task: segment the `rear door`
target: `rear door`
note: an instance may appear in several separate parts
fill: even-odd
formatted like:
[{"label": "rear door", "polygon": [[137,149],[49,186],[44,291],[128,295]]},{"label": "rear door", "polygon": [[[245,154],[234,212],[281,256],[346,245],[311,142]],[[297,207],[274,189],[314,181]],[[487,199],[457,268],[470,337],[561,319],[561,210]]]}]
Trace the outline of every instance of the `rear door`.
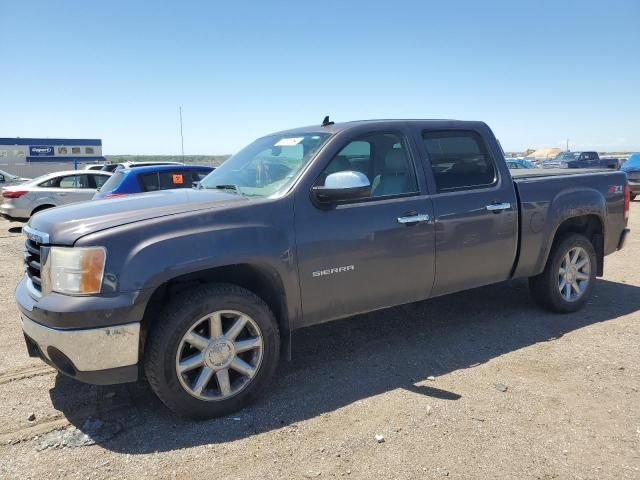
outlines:
[{"label": "rear door", "polygon": [[414,128],[415,141],[419,144],[430,190],[434,192],[432,197],[435,219],[436,245],[435,280],[432,295],[439,295],[506,280],[510,277],[516,253],[517,243],[517,201],[512,180],[497,144],[489,144],[484,140],[492,135],[489,130],[456,128],[446,129],[432,129],[426,126]]},{"label": "rear door", "polygon": [[91,199],[95,193],[95,188],[92,187],[93,183],[89,178],[89,174],[71,174],[52,178],[44,182],[40,183],[37,193],[37,204],[51,203],[57,206]]},{"label": "rear door", "polygon": [[[423,173],[404,129],[368,130],[359,134],[354,133],[334,142],[332,149],[316,162],[315,170],[307,176],[295,195],[295,225],[299,275],[301,289],[304,324],[312,324],[375,309],[423,299],[429,296],[434,275],[434,232],[431,220],[433,213]],[[311,190],[314,185],[323,185],[327,176],[340,171],[358,171],[366,175],[372,185],[371,195],[364,199],[343,202],[330,206],[317,205],[312,198]],[[416,222],[406,222],[405,218],[415,218]]]},{"label": "rear door", "polygon": [[68,176],[62,177],[59,185],[59,189],[56,193],[60,200],[60,204],[64,204],[77,202],[91,200],[96,192],[95,183],[89,174],[77,174]]}]

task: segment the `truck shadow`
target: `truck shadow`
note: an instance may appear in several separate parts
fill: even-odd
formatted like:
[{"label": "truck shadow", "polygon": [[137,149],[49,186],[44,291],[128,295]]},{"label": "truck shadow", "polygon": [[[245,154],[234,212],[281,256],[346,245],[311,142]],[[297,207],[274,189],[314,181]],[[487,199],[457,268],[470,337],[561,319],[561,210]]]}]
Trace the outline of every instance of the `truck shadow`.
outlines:
[{"label": "truck shadow", "polygon": [[[200,445],[222,443],[281,428],[295,428],[296,423],[330,412],[363,399],[396,389],[405,389],[413,392],[426,408],[430,397],[454,402],[461,397],[458,393],[440,389],[426,378],[482,364],[494,358],[540,342],[552,341],[576,329],[613,319],[640,310],[640,287],[599,279],[590,304],[581,313],[557,315],[540,310],[529,298],[526,282],[516,281],[495,285],[308,328],[295,333],[292,362],[282,362],[267,393],[254,404],[232,416],[208,421],[194,421],[177,417],[159,402],[145,384],[98,387],[82,384],[59,374],[50,393],[54,406],[63,412],[72,424],[81,429],[88,417],[97,418],[106,424],[116,422],[121,432],[116,436],[95,441],[111,451],[136,454],[164,451]],[[499,378],[487,378],[487,385],[498,382]]]}]

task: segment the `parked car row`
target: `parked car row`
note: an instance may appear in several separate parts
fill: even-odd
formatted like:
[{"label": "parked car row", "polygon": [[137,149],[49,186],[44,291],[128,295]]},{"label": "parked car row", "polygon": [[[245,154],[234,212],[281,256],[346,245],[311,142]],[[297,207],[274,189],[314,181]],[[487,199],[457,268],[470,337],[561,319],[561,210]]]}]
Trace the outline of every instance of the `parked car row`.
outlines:
[{"label": "parked car row", "polygon": [[549,160],[542,163],[543,168],[599,168],[618,169],[621,161],[617,158],[600,158],[598,152],[592,151],[577,151],[571,152],[567,151],[561,153],[552,160]]},{"label": "parked car row", "polygon": [[114,171],[97,170],[91,165],[82,170],[75,170],[52,173],[33,179],[25,179],[0,172],[2,192],[2,203],[0,207],[0,216],[12,220],[26,220],[36,213],[46,209],[77,202],[106,198],[144,192],[182,188],[192,188],[214,169],[204,166],[186,165],[175,162],[143,162],[137,163],[127,162],[119,164],[109,164],[108,167],[115,166]]}]

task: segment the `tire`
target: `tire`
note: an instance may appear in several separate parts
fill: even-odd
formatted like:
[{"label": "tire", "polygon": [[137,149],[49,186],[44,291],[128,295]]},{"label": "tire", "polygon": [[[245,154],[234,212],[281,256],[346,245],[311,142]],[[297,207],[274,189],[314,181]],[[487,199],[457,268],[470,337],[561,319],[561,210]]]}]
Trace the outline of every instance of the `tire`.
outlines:
[{"label": "tire", "polygon": [[[265,389],[276,368],[279,358],[280,340],[278,328],[274,315],[264,301],[251,292],[235,285],[219,283],[200,286],[173,299],[153,323],[147,338],[144,355],[144,369],[151,388],[165,405],[179,415],[202,419],[227,415],[242,408],[256,399]],[[232,328],[241,317],[247,319],[240,336],[233,337]],[[240,352],[236,350],[243,341],[261,345],[250,350]],[[201,362],[203,364],[178,375],[178,368]],[[206,373],[211,373],[210,380],[200,382],[200,377],[207,378]],[[214,327],[214,318],[220,318],[219,327]],[[209,343],[196,346],[204,337]],[[214,328],[219,333],[224,332],[222,336],[214,334]],[[238,371],[237,361],[244,374]],[[218,377],[226,369],[226,376]],[[194,337],[198,342],[192,343]]]},{"label": "tire", "polygon": [[[578,234],[567,234],[555,242],[550,253],[544,270],[541,274],[529,278],[529,287],[533,300],[547,310],[558,313],[568,313],[577,311],[582,308],[588,299],[594,286],[597,269],[597,257],[593,245],[585,236]],[[587,258],[589,263],[588,275],[584,267],[576,272],[570,271],[571,279],[575,279],[582,293],[578,296],[577,291],[569,284],[568,290],[571,298],[567,300],[567,290],[566,283],[561,293],[560,287],[563,279],[567,280],[562,274],[561,269],[567,255],[571,252],[581,251],[585,254],[580,258]],[[587,278],[586,282],[578,277],[584,278],[585,274]]]}]

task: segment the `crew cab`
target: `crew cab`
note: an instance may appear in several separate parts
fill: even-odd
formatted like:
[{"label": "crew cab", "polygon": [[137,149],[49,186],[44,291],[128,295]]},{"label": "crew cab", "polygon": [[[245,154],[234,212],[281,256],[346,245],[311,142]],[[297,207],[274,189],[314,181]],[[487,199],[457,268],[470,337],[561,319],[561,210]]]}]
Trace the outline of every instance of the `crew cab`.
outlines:
[{"label": "crew cab", "polygon": [[144,374],[158,398],[177,413],[195,417],[220,416],[241,408],[264,391],[280,357],[290,358],[291,332],[306,326],[516,278],[528,278],[533,300],[553,312],[574,312],[589,300],[597,276],[603,276],[604,257],[623,247],[628,231],[629,192],[625,173],[614,171],[528,169],[510,172],[498,142],[487,125],[481,122],[440,120],[373,120],[335,124],[326,119],[323,124],[266,135],[237,153],[201,181],[198,189],[168,190],[61,207],[35,215],[24,229],[26,274],[15,291],[28,351],[65,374],[88,383],[105,384],[134,381]]},{"label": "crew cab", "polygon": [[542,166],[545,168],[602,168],[617,169],[621,161],[617,158],[601,158],[597,152],[593,151],[574,152],[566,151],[561,153],[552,160],[543,161]]}]

